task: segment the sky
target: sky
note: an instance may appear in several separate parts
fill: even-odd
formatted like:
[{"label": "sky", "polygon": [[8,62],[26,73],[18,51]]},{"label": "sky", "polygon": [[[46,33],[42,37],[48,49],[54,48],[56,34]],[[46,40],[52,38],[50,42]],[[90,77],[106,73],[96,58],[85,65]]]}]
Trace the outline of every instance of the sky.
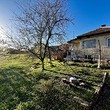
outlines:
[{"label": "sky", "polygon": [[69,9],[71,14],[74,16],[74,21],[72,21],[76,24],[72,27],[74,28],[69,28],[72,29],[74,34],[73,37],[76,37],[77,36],[85,33],[100,27],[103,24],[110,25],[110,0],[70,0],[69,7],[70,5],[70,9]]},{"label": "sky", "polygon": [[[74,25],[70,24],[68,25],[67,36],[67,41],[72,39],[79,35],[83,34],[90,31],[100,27],[103,24],[110,25],[110,0],[67,0],[67,4],[68,14],[71,18],[73,18]],[[0,26],[5,26],[7,24],[11,24],[13,21],[13,15],[11,10],[18,12],[18,8],[16,8],[15,2],[12,1],[21,1],[25,3],[27,1],[25,0],[0,0]],[[30,0],[34,3],[35,0]]]}]

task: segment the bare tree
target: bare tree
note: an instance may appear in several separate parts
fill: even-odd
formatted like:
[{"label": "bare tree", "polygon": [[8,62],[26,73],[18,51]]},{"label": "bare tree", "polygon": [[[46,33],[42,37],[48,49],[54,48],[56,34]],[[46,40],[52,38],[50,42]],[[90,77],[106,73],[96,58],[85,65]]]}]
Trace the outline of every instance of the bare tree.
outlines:
[{"label": "bare tree", "polygon": [[[18,48],[23,48],[27,50],[42,62],[42,70],[44,70],[44,60],[46,56],[47,52],[49,52],[49,48],[50,44],[55,46],[55,42],[60,43],[63,41],[64,41],[65,31],[65,27],[67,23],[71,21],[66,15],[66,11],[64,6],[64,0],[38,0],[35,5],[27,5],[29,6],[25,8],[24,6],[19,5],[20,9],[22,10],[22,14],[20,15],[18,15],[16,14],[17,27],[17,31],[16,36],[7,35],[10,40],[11,44],[12,44]],[[50,53],[49,54],[50,56]]]}]

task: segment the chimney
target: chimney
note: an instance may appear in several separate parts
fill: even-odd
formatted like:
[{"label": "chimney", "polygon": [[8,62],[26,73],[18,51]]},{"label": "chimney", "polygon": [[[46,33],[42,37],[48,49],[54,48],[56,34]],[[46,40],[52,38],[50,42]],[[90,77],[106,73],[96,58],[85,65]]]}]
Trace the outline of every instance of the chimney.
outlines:
[{"label": "chimney", "polygon": [[102,24],[101,27],[106,27],[106,24]]}]

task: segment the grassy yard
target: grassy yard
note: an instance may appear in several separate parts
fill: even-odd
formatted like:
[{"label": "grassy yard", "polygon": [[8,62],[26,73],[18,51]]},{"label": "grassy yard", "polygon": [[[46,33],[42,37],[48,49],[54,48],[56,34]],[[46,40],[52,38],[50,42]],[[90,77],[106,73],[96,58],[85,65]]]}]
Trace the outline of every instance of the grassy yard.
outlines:
[{"label": "grassy yard", "polygon": [[[109,72],[110,70],[102,70],[94,68],[85,67],[81,67],[76,65],[71,65],[69,66],[60,62],[54,61],[53,62],[54,66],[52,67],[48,64],[48,59],[45,60],[45,67],[46,69],[43,74],[41,71],[41,65],[39,61],[40,60],[33,60],[29,58],[25,57],[25,55],[12,55],[8,56],[2,57],[0,59],[0,110],[82,110],[84,109],[78,105],[74,100],[74,96],[77,96],[87,101],[91,101],[94,92],[98,84],[100,84],[102,79],[102,72],[105,71]],[[62,82],[62,78],[67,77],[69,77],[69,75],[72,75],[82,79],[89,85],[89,87],[85,89],[81,90],[75,88],[71,88],[69,85],[65,84]],[[39,67],[37,69],[32,67],[36,64],[34,63],[39,63]],[[109,104],[110,100],[109,98],[106,104],[106,106],[109,108],[108,102]]]}]

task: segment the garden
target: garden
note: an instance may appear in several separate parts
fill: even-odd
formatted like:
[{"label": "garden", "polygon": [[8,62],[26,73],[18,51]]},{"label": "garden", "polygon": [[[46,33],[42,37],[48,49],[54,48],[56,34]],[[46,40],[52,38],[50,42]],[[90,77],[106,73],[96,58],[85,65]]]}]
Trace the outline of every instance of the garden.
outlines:
[{"label": "garden", "polygon": [[[49,63],[48,59],[45,59],[45,68],[44,72],[42,72],[41,65],[40,61],[37,59],[31,59],[30,57],[26,57],[24,54],[18,55],[19,54],[15,55],[2,56],[0,59],[0,110],[84,110],[87,108],[81,104],[76,100],[76,96],[80,101],[82,100],[85,102],[89,103],[93,101],[94,99],[94,94],[97,89],[102,82],[103,80],[103,73],[107,72],[108,74],[110,71],[109,69],[98,69],[93,66],[87,67],[89,66],[78,66],[70,63],[66,63],[55,61],[52,62],[54,66],[51,67]],[[109,79],[106,83],[107,87],[108,87],[105,92],[107,92],[109,96],[105,96],[102,104],[100,110],[110,110],[109,101],[110,103],[110,94],[108,91],[110,86],[110,82]],[[83,81],[85,85],[83,86],[72,86],[69,84],[63,82],[63,78],[66,78],[68,81],[71,76],[83,80]],[[93,109],[97,109],[101,103],[102,99],[97,99],[99,100],[97,104]]]}]

